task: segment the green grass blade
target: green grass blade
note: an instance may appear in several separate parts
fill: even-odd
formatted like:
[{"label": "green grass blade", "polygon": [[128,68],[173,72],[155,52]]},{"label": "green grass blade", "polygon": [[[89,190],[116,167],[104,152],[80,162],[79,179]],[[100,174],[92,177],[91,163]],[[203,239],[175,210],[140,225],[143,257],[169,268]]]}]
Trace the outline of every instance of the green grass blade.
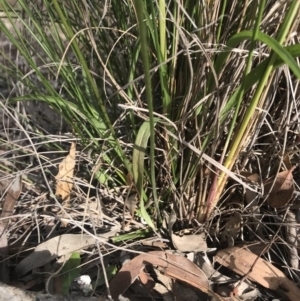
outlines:
[{"label": "green grass blade", "polygon": [[149,228],[144,229],[139,230],[129,233],[123,234],[113,237],[110,239],[112,243],[117,243],[124,242],[129,240],[142,239],[149,237],[152,233],[153,235],[153,230]]},{"label": "green grass blade", "polygon": [[143,218],[151,228],[155,228],[152,221],[145,208],[144,201],[144,196],[143,183],[145,171],[144,168],[144,163],[148,141],[150,136],[151,128],[150,122],[147,121],[143,123],[138,132],[134,146],[133,155],[133,160],[132,164],[133,168],[133,176],[139,196],[140,200],[140,207],[141,215]]},{"label": "green grass blade", "polygon": [[[296,74],[299,74],[299,68],[294,58],[299,57],[300,55],[300,44],[286,46],[286,47],[278,45],[278,43],[263,33],[259,31],[258,36],[262,42],[270,44],[269,46],[277,45],[275,47],[278,52],[278,55],[275,60],[273,65],[274,70],[286,63],[292,65],[291,70],[295,70]],[[249,73],[245,76],[245,84],[244,88],[246,92],[255,84],[257,83],[266,69],[269,60],[265,60],[257,66]],[[227,44],[228,49],[232,49],[245,40],[250,40],[253,32],[251,31],[244,31],[235,35],[231,38]],[[228,114],[227,114],[234,106],[241,87],[239,87],[233,94],[227,102],[222,110],[221,115],[221,123],[225,120]],[[216,62],[216,67],[217,73],[220,73],[227,58],[230,52],[223,52],[218,58]]]},{"label": "green grass blade", "polygon": [[[158,201],[156,189],[155,164],[155,143],[154,114],[152,88],[150,72],[150,59],[149,55],[148,46],[147,29],[144,20],[145,15],[147,15],[146,11],[146,7],[145,3],[139,0],[133,0],[136,11],[138,19],[140,36],[141,44],[141,50],[142,58],[144,69],[145,82],[146,90],[146,96],[148,105],[149,115],[149,121],[150,129],[149,127],[150,137],[150,172],[151,182],[153,190],[153,196],[158,218],[159,224],[161,219],[160,216]],[[141,206],[141,213],[144,214],[146,213],[143,206]]]},{"label": "green grass blade", "polygon": [[[294,71],[295,70],[297,75],[299,72],[299,67],[295,69],[295,64],[297,65],[293,57],[299,56],[300,46],[299,44],[287,46],[286,47],[282,46],[273,38],[259,31],[257,35],[257,40],[261,41],[267,45],[278,54],[279,57],[275,60],[274,64],[276,65],[284,63],[288,64],[290,68]],[[252,37],[253,31],[243,31],[231,37],[228,41],[224,50],[218,57],[215,63],[215,69],[217,74],[219,75],[221,70],[222,70],[225,62],[230,54],[232,49],[236,47],[240,43],[246,40],[250,40]],[[260,68],[262,69],[266,66],[265,66]]]},{"label": "green grass blade", "polygon": [[[253,69],[250,73],[245,76],[245,88],[244,86],[245,92],[246,92],[257,83],[260,79],[265,70],[268,65],[268,61],[266,60],[265,60]],[[221,112],[221,121],[220,119],[221,124],[224,122],[230,112],[234,107],[237,100],[238,95],[240,92],[241,86],[239,86],[234,92],[229,99],[224,107]],[[300,44],[295,44],[297,45],[291,45],[284,48],[290,53],[293,58],[300,57]],[[273,68],[275,70],[277,69],[284,64],[284,62],[280,57],[276,57]]]},{"label": "green grass blade", "polygon": [[76,278],[80,275],[80,271],[81,269],[79,268],[81,260],[79,252],[73,252],[71,256],[67,262],[64,265],[61,271],[59,276],[55,277],[56,279],[55,283],[59,284],[56,287],[56,294],[68,295],[69,293],[70,286],[75,279]]},{"label": "green grass blade", "polygon": [[289,66],[289,67],[297,77],[299,80],[300,78],[300,68],[297,63],[293,58],[291,54],[286,50],[286,48],[281,45],[273,38],[260,32],[258,36],[258,39],[269,46],[277,55],[279,57],[280,57],[283,62]]}]

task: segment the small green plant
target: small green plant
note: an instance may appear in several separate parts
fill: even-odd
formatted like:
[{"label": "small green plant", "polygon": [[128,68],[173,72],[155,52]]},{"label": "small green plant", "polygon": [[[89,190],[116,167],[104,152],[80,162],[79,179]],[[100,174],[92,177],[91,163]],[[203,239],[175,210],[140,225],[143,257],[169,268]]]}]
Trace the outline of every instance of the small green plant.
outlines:
[{"label": "small green plant", "polygon": [[65,295],[69,295],[69,290],[72,283],[80,274],[80,268],[79,268],[81,260],[80,258],[80,254],[77,252],[73,252],[70,257],[65,263],[63,267],[59,273],[59,275],[54,278],[54,283],[55,293],[58,294]]}]

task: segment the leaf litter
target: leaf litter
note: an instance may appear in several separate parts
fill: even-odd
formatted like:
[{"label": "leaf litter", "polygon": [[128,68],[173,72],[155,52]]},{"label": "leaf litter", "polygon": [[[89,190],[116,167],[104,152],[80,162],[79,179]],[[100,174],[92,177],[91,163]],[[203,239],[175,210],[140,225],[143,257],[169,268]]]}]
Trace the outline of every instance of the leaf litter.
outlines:
[{"label": "leaf litter", "polygon": [[[83,234],[62,234],[64,235],[57,236],[44,242],[39,244],[34,250],[31,254],[24,259],[16,266],[15,271],[16,276],[20,277],[37,267],[42,266],[54,259],[86,248],[90,246],[95,245],[97,240],[103,243],[109,240],[103,236],[95,238],[89,235]],[[108,236],[113,236],[116,232],[111,232]]]},{"label": "leaf litter", "polygon": [[263,286],[272,290],[280,291],[289,299],[287,300],[295,301],[299,300],[300,290],[295,283],[288,279],[285,274],[269,262],[261,258],[249,251],[244,248],[235,247],[231,247],[226,249],[220,250],[215,257],[215,260],[222,265],[223,265],[240,275],[258,283]]},{"label": "leaf litter", "polygon": [[[217,300],[223,300],[239,298],[249,296],[250,300],[255,300],[260,293],[247,283],[239,284],[238,289],[232,285],[233,277],[227,277],[215,270],[212,264],[208,261],[205,269],[203,264],[195,264],[184,256],[172,254],[166,251],[151,251],[156,247],[170,248],[170,244],[162,243],[157,236],[158,241],[149,244],[147,239],[141,241],[145,251],[149,250],[146,254],[142,254],[132,258],[128,263],[118,270],[117,265],[107,262],[111,255],[107,257],[101,270],[101,277],[110,270],[115,271],[108,277],[110,290],[114,299],[118,299],[117,294],[132,297],[130,291],[139,294],[147,294],[155,298],[165,295],[172,301],[175,297],[179,300],[189,295],[189,299],[198,298],[204,293],[212,296]],[[112,215],[107,221],[116,225],[116,230],[109,230],[104,234],[95,236],[84,233],[55,235],[38,244],[33,251],[15,265],[14,274],[21,288],[21,283],[25,281],[28,283],[27,289],[35,286],[42,281],[49,292],[66,294],[73,286],[77,276],[84,273],[94,274],[88,269],[84,270],[84,262],[88,260],[95,260],[95,247],[98,243],[105,255],[107,247],[111,249],[111,240],[122,242],[122,239],[115,239],[123,224],[118,222]],[[177,217],[174,215],[169,218],[168,230],[171,241],[179,254],[190,252],[199,254],[209,251],[206,232],[201,230],[197,232],[181,231],[174,231],[174,227]],[[61,162],[59,176],[55,177],[59,186],[64,192],[65,201],[72,202],[71,196],[74,186],[75,149],[73,145],[68,156],[73,152],[72,156]],[[243,215],[236,211],[229,219],[219,239],[227,240],[228,244],[233,244],[238,238],[243,225]],[[87,212],[92,223],[97,217],[97,204],[91,197]],[[287,173],[279,173],[276,181],[281,184],[276,193],[284,188],[285,182],[291,180],[291,171]],[[103,195],[107,194],[107,200],[100,202],[108,215],[114,212],[107,210],[107,206],[115,197],[102,190]],[[72,268],[74,272],[69,272],[68,263],[73,253],[79,254],[80,259]],[[294,288],[288,281],[283,280],[283,286],[291,291],[285,295],[293,301]],[[15,209],[15,203],[21,191],[6,203],[12,206],[6,210],[11,215]],[[65,209],[71,212],[76,208],[81,212],[85,211],[85,204],[76,205]],[[129,226],[134,222],[133,207],[130,207],[128,214]],[[246,278],[268,287],[252,275]],[[107,283],[104,278],[100,283],[94,282],[93,289],[97,289],[99,285]],[[244,265],[248,262],[245,258],[250,258],[249,254],[243,254],[242,261]],[[118,215],[126,218],[127,210],[122,209]],[[245,276],[248,272],[232,270],[238,274]],[[217,290],[213,290],[213,283],[220,283]],[[51,276],[37,277],[40,273],[47,273]],[[126,192],[122,197],[126,209]],[[86,256],[87,252],[92,252],[92,256]],[[215,260],[219,262],[219,252]],[[131,237],[142,237],[139,235],[131,235]],[[273,269],[273,265],[269,264],[269,269]],[[163,279],[159,284],[156,279]],[[83,265],[80,271],[78,264]],[[141,228],[136,232],[144,230]],[[255,202],[257,207],[259,202]],[[52,231],[56,232],[52,226]]]}]

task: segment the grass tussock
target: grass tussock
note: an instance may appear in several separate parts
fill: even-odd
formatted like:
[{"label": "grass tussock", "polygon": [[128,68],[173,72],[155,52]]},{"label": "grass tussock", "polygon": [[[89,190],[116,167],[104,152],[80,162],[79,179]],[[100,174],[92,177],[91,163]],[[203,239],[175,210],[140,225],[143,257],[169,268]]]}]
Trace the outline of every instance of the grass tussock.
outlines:
[{"label": "grass tussock", "polygon": [[[152,230],[140,231],[148,225],[157,235],[174,210],[180,228],[189,228],[204,224],[211,243],[216,241],[240,239],[265,242],[272,236],[272,244],[280,237],[285,217],[295,209],[299,187],[299,114],[300,108],[299,89],[300,69],[298,59],[300,54],[299,33],[299,1],[254,1],[245,3],[240,1],[181,1],[177,0],[135,1],[34,1],[1,2],[0,41],[1,145],[1,185],[5,188],[16,173],[23,175],[23,181],[28,193],[23,195],[21,204],[15,208],[19,219],[11,233],[12,241],[22,240],[16,233],[29,237],[29,246],[58,232],[58,224],[45,213],[49,210],[59,218],[67,219],[71,231],[81,230],[99,233],[112,227],[139,231],[135,238],[153,235]],[[68,150],[71,141],[76,141],[77,149],[72,206],[65,206],[55,195],[55,177],[58,165]],[[276,178],[279,172],[293,169],[294,192],[290,208],[285,202],[279,211],[268,204],[268,193],[264,192],[266,179]],[[226,237],[226,224],[234,213],[240,216],[239,230],[235,237]],[[272,254],[284,263],[284,257],[276,243]],[[38,215],[35,219],[28,217],[33,208]],[[280,224],[279,228],[273,228],[274,223]],[[124,240],[133,238],[125,234]]]}]

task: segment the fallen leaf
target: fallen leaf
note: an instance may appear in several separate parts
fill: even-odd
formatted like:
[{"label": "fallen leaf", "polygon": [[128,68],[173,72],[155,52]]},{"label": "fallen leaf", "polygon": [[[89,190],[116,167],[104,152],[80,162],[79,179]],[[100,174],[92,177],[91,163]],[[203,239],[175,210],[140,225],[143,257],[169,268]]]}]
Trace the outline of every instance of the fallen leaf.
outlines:
[{"label": "fallen leaf", "polygon": [[8,254],[8,241],[7,234],[5,230],[5,228],[0,222],[0,281],[5,282],[3,283],[8,283],[10,279],[9,278],[8,264],[7,260]]},{"label": "fallen leaf", "polygon": [[290,157],[289,153],[285,153],[284,155],[283,162],[284,164],[286,169],[290,170],[292,167],[291,160],[290,162]]},{"label": "fallen leaf", "polygon": [[[251,173],[246,171],[242,171],[240,174],[245,177],[245,183],[249,184],[249,185],[257,187],[260,186],[261,181],[259,176],[255,173]],[[251,204],[251,207],[253,207],[257,206],[258,201],[257,196],[258,196],[258,192],[244,188],[245,194],[245,198],[247,205]]]},{"label": "fallen leaf", "polygon": [[172,239],[172,242],[175,248],[181,252],[205,251],[209,248],[207,248],[206,240],[206,236],[204,232],[202,232],[195,234],[182,235],[182,236],[175,235],[172,229],[174,224],[176,220],[176,214],[174,210],[172,208],[171,212],[168,226],[169,230],[169,234]]},{"label": "fallen leaf", "polygon": [[[5,198],[2,210],[1,217],[6,217],[11,216],[14,210],[14,207],[16,202],[19,197],[22,190],[22,178],[19,174],[19,176],[17,176],[8,189]],[[5,226],[8,224],[9,219],[5,219],[1,220],[2,225]]]},{"label": "fallen leaf", "polygon": [[139,276],[141,271],[143,270],[145,266],[150,264],[157,267],[158,270],[164,274],[174,279],[179,280],[199,289],[207,294],[212,295],[218,300],[223,300],[209,289],[209,284],[206,276],[193,262],[182,256],[166,253],[162,251],[153,251],[146,254],[139,255],[123,266],[118,273],[112,280],[109,285],[110,287],[110,291],[114,300],[118,300],[119,295],[122,295]]},{"label": "fallen leaf", "polygon": [[5,197],[1,215],[1,218],[7,218],[0,220],[0,269],[1,271],[0,276],[0,280],[4,282],[9,282],[9,273],[7,257],[8,257],[8,241],[6,229],[9,221],[8,217],[13,213],[16,201],[19,197],[22,190],[22,178],[19,174],[14,180],[11,184],[8,189]]},{"label": "fallen leaf", "polygon": [[222,234],[222,240],[228,242],[229,246],[233,246],[234,240],[240,232],[241,228],[242,217],[240,213],[236,212],[230,217],[230,218],[227,224],[226,225],[224,230]]},{"label": "fallen leaf", "polygon": [[130,213],[132,220],[134,217],[134,213],[136,208],[136,204],[138,199],[138,197],[137,193],[134,193],[132,194],[126,198],[125,203],[125,205],[128,209]]},{"label": "fallen leaf", "polygon": [[156,270],[157,269],[154,269],[156,276],[156,283],[154,289],[163,297],[163,301],[174,301],[174,297],[172,293],[173,279],[172,279]]},{"label": "fallen leaf", "polygon": [[173,233],[172,232],[171,238],[172,236],[172,242],[174,246],[178,251],[183,252],[193,252],[206,251],[207,249],[206,236],[204,232],[200,232],[202,233],[194,234],[188,234],[180,236]]},{"label": "fallen leaf", "polygon": [[56,190],[56,195],[61,196],[62,200],[66,202],[69,202],[70,198],[70,194],[73,186],[73,179],[72,179],[74,171],[75,165],[75,158],[76,146],[75,142],[72,142],[69,153],[63,160],[59,165],[59,171],[56,177],[55,177],[57,181]]},{"label": "fallen leaf", "polygon": [[291,199],[293,195],[294,191],[294,187],[293,176],[292,172],[295,168],[295,166],[288,170],[278,173],[275,179],[275,184],[274,181],[274,177],[267,179],[264,185],[264,193],[266,197],[267,195],[267,201],[269,205],[275,208],[280,208],[286,205]]},{"label": "fallen leaf", "polygon": [[3,156],[1,155],[5,152],[0,150],[1,163],[0,174],[0,194],[3,194],[12,182],[13,178],[11,175],[18,171],[15,165]]},{"label": "fallen leaf", "polygon": [[288,279],[285,274],[275,267],[272,264],[261,258],[256,258],[258,256],[243,248],[235,247],[231,247],[226,249],[219,251],[215,257],[215,260],[220,264],[230,269],[239,275],[244,276],[247,274],[247,278],[258,283],[263,286],[272,290],[279,290],[285,295],[292,301],[298,301],[300,294],[300,290],[295,283]]},{"label": "fallen leaf", "polygon": [[[39,244],[31,254],[25,258],[16,266],[15,271],[16,276],[20,277],[31,271],[33,269],[38,267],[43,266],[48,263],[52,260],[56,258],[88,247],[95,244],[96,238],[89,235],[73,234],[64,234],[59,236],[58,236]],[[97,239],[104,244],[108,239],[108,237],[113,235],[116,233],[106,233]]]},{"label": "fallen leaf", "polygon": [[135,280],[132,284],[130,288],[130,289],[135,295],[144,296],[148,296],[148,298],[153,300],[160,299],[161,296],[160,296],[158,292],[154,290],[155,284],[155,282],[153,278],[149,274],[142,270],[139,275],[138,279]]}]

